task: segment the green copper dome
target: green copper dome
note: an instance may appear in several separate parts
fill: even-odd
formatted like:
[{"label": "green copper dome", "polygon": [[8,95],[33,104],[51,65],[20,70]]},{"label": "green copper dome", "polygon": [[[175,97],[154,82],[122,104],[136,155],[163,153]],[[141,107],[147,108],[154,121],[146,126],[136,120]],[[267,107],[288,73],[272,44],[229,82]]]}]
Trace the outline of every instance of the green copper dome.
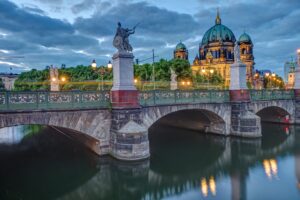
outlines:
[{"label": "green copper dome", "polygon": [[186,50],[186,46],[181,42],[176,45],[176,50]]},{"label": "green copper dome", "polygon": [[239,41],[240,42],[252,43],[251,37],[246,33],[244,33],[240,36]]},{"label": "green copper dome", "polygon": [[217,23],[207,31],[204,35],[202,41],[202,45],[206,45],[212,42],[231,42],[235,43],[236,39],[233,33],[229,28],[224,25],[221,24],[221,19],[218,11],[217,15],[215,23]]}]

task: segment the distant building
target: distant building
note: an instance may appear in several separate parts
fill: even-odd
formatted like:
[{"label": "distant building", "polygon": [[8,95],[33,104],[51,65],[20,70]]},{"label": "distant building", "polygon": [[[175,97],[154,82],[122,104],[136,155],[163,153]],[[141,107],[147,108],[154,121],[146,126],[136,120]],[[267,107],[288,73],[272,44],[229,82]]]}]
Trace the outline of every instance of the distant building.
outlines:
[{"label": "distant building", "polygon": [[178,43],[174,51],[174,59],[181,59],[188,60],[188,51],[185,45],[181,42],[179,43]]},{"label": "distant building", "polygon": [[286,88],[290,89],[294,88],[295,78],[295,72],[293,71],[294,72],[290,72],[288,75],[288,80],[286,84]]},{"label": "distant building", "polygon": [[[237,40],[234,34],[231,29],[221,23],[221,19],[218,11],[215,21],[215,25],[206,31],[199,46],[199,50],[193,62],[192,67],[193,74],[200,73],[206,73],[212,71],[217,73],[221,75],[225,81],[225,86],[230,86],[230,67],[234,60],[234,47]],[[247,33],[244,33],[239,37],[238,42],[240,46],[240,58],[242,62],[246,64],[247,82],[252,83],[254,66],[253,45],[252,41],[250,37]]]},{"label": "distant building", "polygon": [[285,83],[288,83],[289,75],[290,73],[294,73],[295,71],[295,70],[297,63],[293,61],[289,61],[291,62],[286,62],[284,65],[284,79]]},{"label": "distant building", "polygon": [[19,76],[18,74],[14,74],[10,73],[11,74],[4,73],[0,73],[0,77],[4,85],[5,90],[6,90],[10,91],[14,89],[14,85],[15,81],[18,77]]}]

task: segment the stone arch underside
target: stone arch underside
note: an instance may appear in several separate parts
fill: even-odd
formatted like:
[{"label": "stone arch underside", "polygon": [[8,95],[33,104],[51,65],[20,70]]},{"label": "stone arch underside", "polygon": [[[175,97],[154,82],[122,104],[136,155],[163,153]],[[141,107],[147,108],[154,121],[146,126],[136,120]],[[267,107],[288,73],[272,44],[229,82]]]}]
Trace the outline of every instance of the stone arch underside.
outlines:
[{"label": "stone arch underside", "polygon": [[283,123],[290,124],[295,122],[295,118],[294,114],[295,114],[294,106],[295,106],[293,101],[288,101],[280,100],[282,101],[278,101],[260,102],[254,103],[254,112],[262,119],[260,120],[266,122]]},{"label": "stone arch underside", "polygon": [[105,110],[89,110],[87,111],[64,111],[42,112],[32,112],[12,113],[0,114],[0,128],[21,125],[28,125],[32,124],[41,125],[46,125],[50,126],[54,129],[79,142],[86,146],[94,152],[100,155],[107,154],[109,147],[109,134],[111,122],[110,119],[110,112]]},{"label": "stone arch underside", "polygon": [[195,130],[199,130],[212,133],[227,135],[230,133],[230,114],[231,110],[230,105],[224,104],[195,104],[191,105],[172,105],[155,107],[143,108],[143,122],[146,127],[150,128],[153,124],[158,123],[184,128]]}]

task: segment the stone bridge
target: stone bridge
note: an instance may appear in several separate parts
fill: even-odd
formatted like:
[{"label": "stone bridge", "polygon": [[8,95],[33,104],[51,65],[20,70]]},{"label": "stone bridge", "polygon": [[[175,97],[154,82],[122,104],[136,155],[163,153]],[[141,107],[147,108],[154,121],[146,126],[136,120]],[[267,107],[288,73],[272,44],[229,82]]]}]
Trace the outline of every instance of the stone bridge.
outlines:
[{"label": "stone bridge", "polygon": [[81,92],[4,92],[0,93],[0,127],[6,127],[29,124],[49,125],[70,137],[84,144],[99,155],[109,154],[121,160],[137,160],[149,157],[148,129],[155,123],[159,121],[169,125],[228,136],[255,137],[261,137],[261,121],[292,124],[299,124],[298,104],[293,90],[254,91],[244,92],[250,97],[248,101],[237,102],[232,100],[230,91],[203,91],[199,90],[183,91],[176,90],[174,91],[154,91],[140,92],[138,98],[140,106],[132,108],[114,108],[110,93],[97,91]]}]

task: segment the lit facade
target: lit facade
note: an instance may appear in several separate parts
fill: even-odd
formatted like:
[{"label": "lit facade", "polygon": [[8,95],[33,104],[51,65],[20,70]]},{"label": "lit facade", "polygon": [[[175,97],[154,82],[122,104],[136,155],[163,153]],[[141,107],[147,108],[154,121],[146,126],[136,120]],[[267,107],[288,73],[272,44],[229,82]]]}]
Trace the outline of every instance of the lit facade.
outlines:
[{"label": "lit facade", "polygon": [[[215,25],[208,30],[204,35],[201,43],[199,46],[199,50],[192,64],[192,68],[193,74],[199,74],[208,73],[212,70],[220,75],[224,78],[225,82],[225,86],[230,86],[230,67],[234,60],[234,48],[236,40],[235,36],[231,30],[226,26],[221,23],[221,19],[218,11],[215,23]],[[240,45],[240,57],[242,62],[246,64],[247,68],[247,81],[252,83],[253,79],[254,60],[253,51],[253,44],[251,39],[249,35],[244,32],[240,37],[238,42]],[[177,47],[174,52],[174,58],[176,58],[175,53],[177,51]],[[177,52],[177,58],[179,57],[180,51]]]}]

